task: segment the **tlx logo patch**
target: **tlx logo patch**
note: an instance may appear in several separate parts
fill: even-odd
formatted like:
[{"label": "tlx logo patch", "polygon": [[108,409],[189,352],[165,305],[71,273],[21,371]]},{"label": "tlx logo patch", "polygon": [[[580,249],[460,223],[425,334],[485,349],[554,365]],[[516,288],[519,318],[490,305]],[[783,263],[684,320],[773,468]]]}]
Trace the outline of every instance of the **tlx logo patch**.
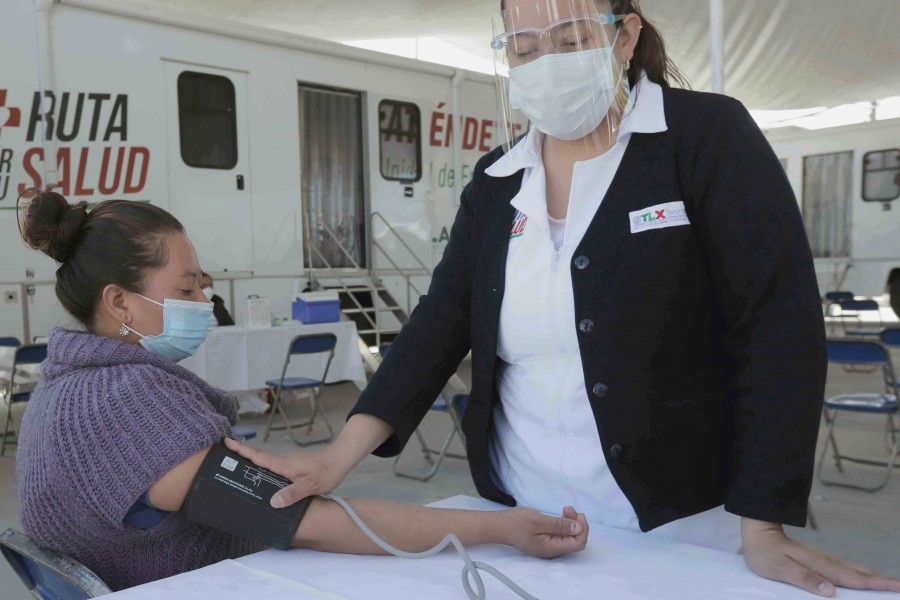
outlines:
[{"label": "tlx logo patch", "polygon": [[526,215],[520,211],[517,211],[514,217],[511,231],[510,238],[514,238],[522,236],[528,219]]},{"label": "tlx logo patch", "polygon": [[679,201],[662,204],[629,213],[629,221],[631,233],[637,233],[652,229],[683,225],[690,225],[684,203]]}]

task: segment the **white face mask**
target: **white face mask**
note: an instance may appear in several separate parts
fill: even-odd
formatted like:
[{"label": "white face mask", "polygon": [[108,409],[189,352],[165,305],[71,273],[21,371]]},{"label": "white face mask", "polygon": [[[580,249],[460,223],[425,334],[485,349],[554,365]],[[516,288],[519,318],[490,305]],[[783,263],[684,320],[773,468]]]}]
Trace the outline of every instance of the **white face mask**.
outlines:
[{"label": "white face mask", "polygon": [[212,286],[204,288],[201,291],[207,299],[211,301],[213,296],[216,295]]},{"label": "white face mask", "polygon": [[616,94],[615,62],[612,53],[614,42],[610,47],[567,53],[546,54],[531,62],[511,69],[509,73],[509,95],[511,107],[522,111],[540,132],[565,141],[581,139],[596,130],[608,113]]}]

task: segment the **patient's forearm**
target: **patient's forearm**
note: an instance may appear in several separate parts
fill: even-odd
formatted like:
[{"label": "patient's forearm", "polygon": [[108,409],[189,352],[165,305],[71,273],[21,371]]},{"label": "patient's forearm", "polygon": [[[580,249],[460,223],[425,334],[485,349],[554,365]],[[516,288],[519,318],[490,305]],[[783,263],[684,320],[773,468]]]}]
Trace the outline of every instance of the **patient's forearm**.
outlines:
[{"label": "patient's forearm", "polygon": [[[355,499],[347,501],[370,528],[385,541],[399,549],[411,552],[420,552],[433,547],[448,533],[455,533],[465,545],[489,543],[507,543],[505,526],[506,516],[501,512],[488,512],[430,508],[372,499]],[[387,554],[367,537],[336,502],[317,497],[312,502],[294,537],[293,545],[322,551],[361,554]]]}]

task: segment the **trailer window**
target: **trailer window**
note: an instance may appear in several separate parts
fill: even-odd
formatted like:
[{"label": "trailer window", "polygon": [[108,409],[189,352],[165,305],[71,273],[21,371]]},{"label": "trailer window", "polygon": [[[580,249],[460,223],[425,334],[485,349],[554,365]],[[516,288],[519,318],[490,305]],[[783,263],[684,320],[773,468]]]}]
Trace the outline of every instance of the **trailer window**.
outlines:
[{"label": "trailer window", "polygon": [[802,213],[807,234],[814,257],[847,257],[850,253],[850,240],[852,177],[852,151],[803,157],[803,172]]},{"label": "trailer window", "polygon": [[863,158],[862,199],[869,202],[890,202],[900,197],[900,149],[886,149],[866,153]]},{"label": "trailer window", "polygon": [[182,160],[191,167],[213,169],[233,169],[238,161],[235,91],[233,83],[227,77],[202,73],[185,71],[178,76],[178,94],[180,145]]},{"label": "trailer window", "polygon": [[421,140],[420,111],[414,103],[385,100],[379,104],[379,135],[381,174],[385,179],[407,182],[418,181],[421,177]]}]

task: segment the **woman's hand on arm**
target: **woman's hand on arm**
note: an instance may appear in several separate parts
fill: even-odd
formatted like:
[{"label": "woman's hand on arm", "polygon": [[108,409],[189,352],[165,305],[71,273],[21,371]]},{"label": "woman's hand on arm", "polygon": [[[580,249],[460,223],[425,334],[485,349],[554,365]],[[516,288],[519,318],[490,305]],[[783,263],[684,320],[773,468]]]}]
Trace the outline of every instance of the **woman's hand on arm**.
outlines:
[{"label": "woman's hand on arm", "polygon": [[281,455],[276,455],[244,445],[232,439],[225,439],[226,447],[258,465],[295,482],[274,495],[271,501],[272,507],[279,508],[293,504],[305,497],[328,493],[337,487],[353,467],[385,441],[393,432],[392,428],[382,420],[367,414],[359,413],[350,418],[335,441],[322,450]]},{"label": "woman's hand on arm", "polygon": [[900,592],[900,580],[881,576],[869,568],[847,561],[792,540],[785,534],[781,524],[764,522],[742,517],[741,530],[745,562],[754,573],[766,578],[791,584],[817,595],[828,597],[834,596],[836,587]]},{"label": "woman's hand on arm", "polygon": [[[551,558],[583,550],[589,533],[585,516],[566,506],[562,517],[551,517],[530,509],[516,508],[493,512],[431,508],[379,500],[354,499],[347,501],[375,534],[394,547],[409,552],[421,552],[436,546],[449,532],[457,535],[464,546],[491,543],[510,545],[533,556]],[[314,498],[294,537],[294,546],[324,551],[358,554],[386,554],[383,550],[367,537],[336,502],[320,498]]]}]

